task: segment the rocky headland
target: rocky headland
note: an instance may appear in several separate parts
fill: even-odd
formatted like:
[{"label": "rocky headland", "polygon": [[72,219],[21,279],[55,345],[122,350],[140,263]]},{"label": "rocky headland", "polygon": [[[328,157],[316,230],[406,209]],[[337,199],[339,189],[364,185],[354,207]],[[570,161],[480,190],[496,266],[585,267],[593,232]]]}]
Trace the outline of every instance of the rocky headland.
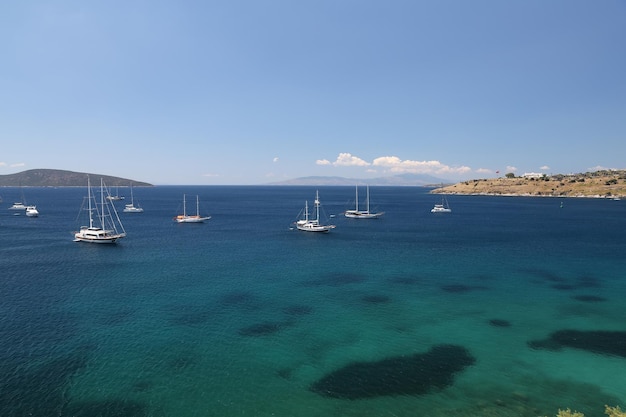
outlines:
[{"label": "rocky headland", "polygon": [[621,198],[626,197],[626,170],[607,170],[587,173],[548,175],[529,177],[518,177],[508,174],[504,177],[489,179],[476,179],[462,182],[434,189],[432,193],[476,195],[527,196],[567,197],[610,198]]}]

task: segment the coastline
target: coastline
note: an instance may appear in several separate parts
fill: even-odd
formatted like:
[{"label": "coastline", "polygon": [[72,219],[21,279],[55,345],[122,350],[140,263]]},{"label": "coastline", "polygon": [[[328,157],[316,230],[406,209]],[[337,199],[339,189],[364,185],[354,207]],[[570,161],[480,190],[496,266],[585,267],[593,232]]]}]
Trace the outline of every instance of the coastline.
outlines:
[{"label": "coastline", "polygon": [[504,177],[489,179],[478,179],[460,182],[455,184],[434,189],[430,192],[434,194],[487,196],[540,197],[563,197],[586,198],[596,198],[616,200],[626,197],[626,171],[601,171],[589,173],[535,177],[515,177],[511,175]]}]

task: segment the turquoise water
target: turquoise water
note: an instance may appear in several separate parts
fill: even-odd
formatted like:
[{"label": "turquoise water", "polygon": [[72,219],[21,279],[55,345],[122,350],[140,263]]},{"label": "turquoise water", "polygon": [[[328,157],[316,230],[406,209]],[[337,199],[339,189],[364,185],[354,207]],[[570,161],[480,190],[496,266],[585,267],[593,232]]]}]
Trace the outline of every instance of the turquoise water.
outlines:
[{"label": "turquoise water", "polygon": [[[119,213],[129,236],[113,246],[71,242],[85,188],[24,188],[28,203],[37,204],[41,217],[29,218],[6,209],[21,191],[16,188],[3,188],[0,209],[1,322],[0,327],[0,416],[392,416],[555,415],[558,408],[575,408],[588,416],[603,415],[604,404],[626,406],[625,296],[626,202],[609,200],[466,196],[450,196],[451,214],[433,215],[429,210],[437,200],[427,189],[408,187],[370,187],[372,207],[387,213],[377,220],[344,219],[339,213],[353,207],[354,187],[320,187],[321,202],[337,228],[327,235],[289,230],[305,200],[313,201],[315,187],[136,187],[133,194],[145,213]],[[201,212],[213,216],[206,224],[175,224],[172,219],[182,208],[182,194],[200,195]]]}]

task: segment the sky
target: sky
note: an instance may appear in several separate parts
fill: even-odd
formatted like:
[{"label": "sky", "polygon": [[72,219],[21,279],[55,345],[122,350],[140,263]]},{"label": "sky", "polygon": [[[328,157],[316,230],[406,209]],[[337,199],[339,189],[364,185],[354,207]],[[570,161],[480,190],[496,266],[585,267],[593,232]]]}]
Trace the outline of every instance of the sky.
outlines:
[{"label": "sky", "polygon": [[93,0],[23,0],[0,5],[0,176],[43,167],[118,176],[162,185],[244,185],[263,184],[310,176],[339,176],[364,179],[408,173],[427,174],[451,181],[535,172],[551,174],[626,168],[626,1],[622,0],[313,0]]}]

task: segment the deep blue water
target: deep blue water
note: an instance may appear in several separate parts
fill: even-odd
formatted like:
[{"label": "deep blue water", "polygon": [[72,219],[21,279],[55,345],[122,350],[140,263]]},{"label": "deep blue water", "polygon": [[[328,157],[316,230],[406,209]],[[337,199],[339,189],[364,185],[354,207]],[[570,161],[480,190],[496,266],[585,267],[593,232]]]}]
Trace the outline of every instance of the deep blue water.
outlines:
[{"label": "deep blue water", "polygon": [[[386,212],[377,220],[345,219],[340,212],[353,207],[354,187],[319,187],[323,207],[337,228],[322,236],[290,229],[315,187],[160,186],[133,190],[145,213],[119,213],[128,235],[116,245],[91,245],[71,241],[85,188],[2,188],[0,210],[0,416],[386,416],[555,415],[559,408],[574,408],[588,416],[603,416],[604,404],[626,406],[626,276],[626,202],[598,199],[450,196],[451,214],[429,213],[438,198],[421,187],[370,187],[372,207]],[[200,196],[201,212],[213,218],[204,224],[175,224],[171,218],[182,210],[182,193]],[[7,208],[21,193],[40,210],[40,217],[15,216]]]}]

